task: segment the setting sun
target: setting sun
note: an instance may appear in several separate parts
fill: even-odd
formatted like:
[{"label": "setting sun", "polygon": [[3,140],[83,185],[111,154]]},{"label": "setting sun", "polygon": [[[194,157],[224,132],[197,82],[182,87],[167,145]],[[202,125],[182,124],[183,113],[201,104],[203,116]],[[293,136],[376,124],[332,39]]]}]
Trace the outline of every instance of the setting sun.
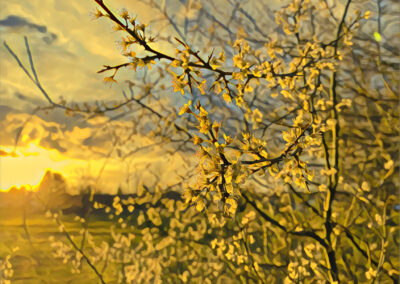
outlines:
[{"label": "setting sun", "polygon": [[53,150],[47,150],[37,145],[36,141],[31,141],[24,147],[18,147],[14,152],[14,149],[10,147],[3,147],[2,151],[9,154],[1,157],[0,162],[0,191],[6,191],[12,186],[20,187],[26,185],[34,187],[38,184],[47,170],[58,171],[63,169],[69,162],[66,160],[61,160],[60,154]]}]

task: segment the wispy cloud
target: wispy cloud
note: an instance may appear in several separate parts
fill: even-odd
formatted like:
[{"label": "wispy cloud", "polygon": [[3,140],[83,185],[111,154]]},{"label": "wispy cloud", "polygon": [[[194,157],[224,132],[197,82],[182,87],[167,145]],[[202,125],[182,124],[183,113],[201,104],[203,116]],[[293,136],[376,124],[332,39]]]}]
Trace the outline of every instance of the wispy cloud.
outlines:
[{"label": "wispy cloud", "polygon": [[[166,186],[174,184],[180,179],[178,175],[183,175],[187,165],[180,153],[168,154],[164,145],[155,142],[153,138],[141,133],[132,134],[129,130],[132,126],[130,121],[110,121],[102,128],[85,121],[76,124],[63,124],[63,121],[47,121],[35,114],[17,113],[10,111],[0,123],[1,134],[0,141],[2,148],[1,152],[0,183],[4,188],[17,184],[35,184],[47,169],[59,171],[67,177],[68,183],[73,190],[84,186],[91,185],[101,191],[115,193],[120,186],[128,191],[134,191],[137,185],[142,182],[153,186],[157,182]],[[117,133],[120,140],[125,142],[116,146],[111,142]],[[120,157],[119,152],[124,152],[125,156]],[[116,133],[111,132],[115,129],[120,130]],[[18,135],[19,140],[15,141]]]},{"label": "wispy cloud", "polygon": [[[37,184],[47,168],[61,172],[67,179],[67,183],[93,183],[99,189],[105,192],[116,192],[119,186],[126,186],[127,190],[135,190],[135,185],[142,181],[153,183],[158,177],[160,184],[167,185],[174,184],[187,166],[179,153],[167,154],[165,145],[157,144],[153,138],[146,136],[146,130],[141,133],[114,133],[110,130],[132,129],[132,124],[122,118],[107,123],[108,117],[85,120],[70,116],[66,117],[63,110],[52,110],[47,113],[37,112],[33,115],[36,105],[44,106],[46,102],[43,96],[29,80],[4,47],[0,47],[1,66],[5,71],[0,78],[0,144],[4,153],[0,153],[0,188],[23,183]],[[23,37],[28,36],[37,73],[45,89],[56,102],[61,96],[70,102],[112,101],[122,97],[122,90],[127,86],[119,84],[110,88],[104,85],[103,76],[96,73],[103,64],[118,64],[126,60],[119,52],[117,41],[121,39],[122,34],[114,31],[110,22],[103,20],[94,21],[90,14],[96,9],[95,2],[75,0],[65,1],[53,0],[25,1],[3,1],[0,5],[2,17],[0,21],[0,42],[6,41],[26,64],[26,57]],[[114,0],[111,6],[115,10],[125,7],[138,15],[140,20],[147,23],[154,18],[154,12],[138,0]],[[111,137],[128,140],[123,145],[113,148]],[[132,79],[132,73],[122,72],[118,76],[118,81],[123,82],[127,79]],[[118,156],[119,151],[127,154],[125,160]],[[101,124],[108,125],[103,129],[99,128]],[[19,157],[12,156],[13,149]],[[18,142],[15,148],[17,136]]]},{"label": "wispy cloud", "polygon": [[23,17],[15,15],[10,15],[5,18],[6,19],[0,20],[0,26],[1,26],[13,29],[14,28],[21,28],[26,27],[46,35],[42,38],[47,44],[51,44],[53,41],[57,39],[57,35],[54,33],[48,32],[48,30],[46,26],[37,24],[30,21]]}]

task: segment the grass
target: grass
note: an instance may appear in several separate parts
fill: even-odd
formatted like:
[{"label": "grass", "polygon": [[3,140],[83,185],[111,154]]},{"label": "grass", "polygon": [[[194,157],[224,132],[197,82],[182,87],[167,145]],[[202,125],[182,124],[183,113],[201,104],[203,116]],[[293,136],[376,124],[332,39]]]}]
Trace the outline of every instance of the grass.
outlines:
[{"label": "grass", "polygon": [[[62,259],[58,259],[53,256],[54,251],[50,244],[49,238],[53,236],[55,240],[67,240],[64,234],[59,232],[58,225],[50,218],[46,218],[44,214],[37,213],[26,216],[26,231],[23,224],[23,211],[2,209],[0,212],[0,259],[4,259],[7,255],[11,255],[10,261],[12,264],[14,272],[11,282],[14,283],[97,283],[97,278],[93,272],[85,262],[82,268],[82,272],[78,274],[71,273],[71,265],[63,263]],[[96,220],[89,223],[90,230],[98,241],[102,240],[106,240],[109,236],[107,228],[111,225],[111,221],[103,220]],[[73,219],[75,215],[64,215],[61,218],[67,230],[74,239],[79,245],[80,241],[79,232],[82,228],[81,224]],[[95,216],[91,218],[99,218]]]}]

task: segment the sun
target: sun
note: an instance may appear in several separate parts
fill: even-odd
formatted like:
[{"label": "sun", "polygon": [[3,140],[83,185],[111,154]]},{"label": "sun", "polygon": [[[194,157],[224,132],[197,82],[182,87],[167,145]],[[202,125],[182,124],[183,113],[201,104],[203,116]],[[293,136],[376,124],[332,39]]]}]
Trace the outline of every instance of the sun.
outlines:
[{"label": "sun", "polygon": [[35,189],[35,188],[40,182],[45,172],[49,170],[52,171],[59,171],[65,165],[66,161],[55,161],[53,152],[38,145],[37,141],[32,141],[22,147],[22,145],[15,149],[12,147],[2,147],[1,151],[0,166],[0,191],[7,191],[12,187],[16,187],[20,188],[22,187]]}]

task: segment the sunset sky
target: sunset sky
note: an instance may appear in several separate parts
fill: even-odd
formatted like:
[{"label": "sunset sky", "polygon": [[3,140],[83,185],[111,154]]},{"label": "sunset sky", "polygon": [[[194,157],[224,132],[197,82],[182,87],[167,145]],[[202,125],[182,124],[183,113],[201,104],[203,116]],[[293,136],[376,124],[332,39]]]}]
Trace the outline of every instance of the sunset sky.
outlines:
[{"label": "sunset sky", "polygon": [[[172,159],[177,168],[185,163],[180,156],[162,156],[163,149],[158,146],[152,147],[150,151],[136,155],[134,160],[124,164],[106,157],[111,146],[107,135],[96,133],[96,120],[85,121],[65,116],[63,110],[32,114],[37,105],[45,106],[47,104],[43,96],[18,66],[2,44],[0,48],[1,65],[0,88],[0,191],[15,185],[19,186],[25,184],[36,185],[40,180],[47,169],[60,172],[66,177],[72,188],[82,186],[86,183],[94,184],[103,191],[115,192],[120,185],[126,184],[128,173],[136,172],[143,178],[141,171],[147,167],[149,163],[157,170]],[[73,0],[69,1],[48,0],[34,1],[12,1],[0,1],[0,34],[1,42],[5,41],[20,57],[24,63],[28,64],[25,47],[24,36],[28,38],[40,80],[50,95],[56,100],[61,96],[70,101],[110,100],[114,98],[121,98],[121,91],[124,86],[115,85],[111,88],[103,83],[103,76],[96,73],[104,64],[117,64],[126,61],[120,54],[116,41],[122,36],[113,31],[110,23],[105,20],[94,20],[93,14],[96,7],[94,1]],[[139,19],[146,22],[153,18],[155,12],[142,4],[129,0],[113,0],[111,6],[116,12],[124,7],[138,15]],[[152,141],[137,134],[134,138],[138,146],[150,145]],[[16,140],[18,132],[22,129],[17,145]],[[168,169],[162,175],[169,177]],[[125,121],[115,122],[123,126]]]}]

